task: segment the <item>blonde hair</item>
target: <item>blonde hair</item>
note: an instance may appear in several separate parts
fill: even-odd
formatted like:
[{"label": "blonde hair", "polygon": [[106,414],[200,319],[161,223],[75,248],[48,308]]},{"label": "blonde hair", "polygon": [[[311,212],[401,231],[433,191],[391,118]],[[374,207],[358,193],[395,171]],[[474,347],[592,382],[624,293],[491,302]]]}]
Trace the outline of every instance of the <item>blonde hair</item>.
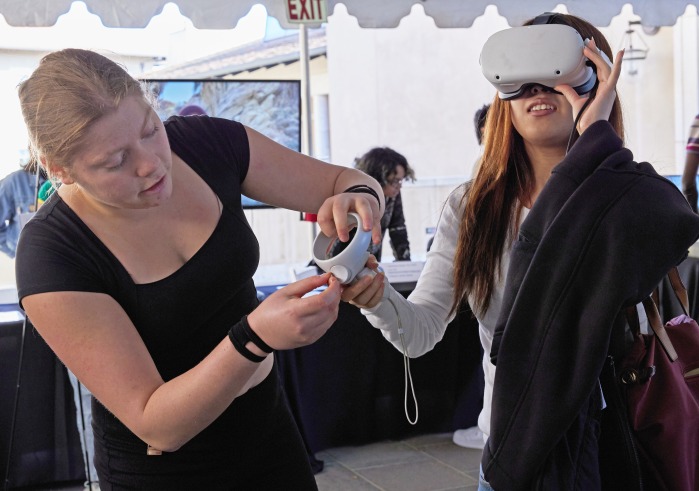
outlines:
[{"label": "blonde hair", "polygon": [[69,169],[71,158],[83,142],[87,128],[98,119],[116,109],[124,98],[132,95],[141,96],[148,104],[152,103],[150,93],[141,82],[131,77],[123,67],[106,57],[93,51],[78,49],[65,49],[45,55],[31,76],[19,85],[18,90],[22,112],[29,136],[32,158],[43,164],[48,174],[48,165]]}]

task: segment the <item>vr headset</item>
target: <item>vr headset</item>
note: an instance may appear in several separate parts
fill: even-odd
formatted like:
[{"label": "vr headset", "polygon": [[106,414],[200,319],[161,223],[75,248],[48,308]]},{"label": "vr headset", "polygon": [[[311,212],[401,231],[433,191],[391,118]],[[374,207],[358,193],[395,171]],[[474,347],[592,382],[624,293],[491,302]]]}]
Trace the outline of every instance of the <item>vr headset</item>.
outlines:
[{"label": "vr headset", "polygon": [[[575,29],[566,25],[549,23],[556,14],[547,13],[535,18],[533,25],[506,29],[490,36],[483,47],[480,57],[482,71],[488,81],[497,89],[500,99],[507,100],[520,97],[533,85],[539,85],[552,91],[554,86],[561,84],[570,85],[580,95],[590,92],[595,85],[597,78],[593,65],[583,54],[583,48],[587,43]],[[603,57],[611,65],[605,54],[600,51]]]}]

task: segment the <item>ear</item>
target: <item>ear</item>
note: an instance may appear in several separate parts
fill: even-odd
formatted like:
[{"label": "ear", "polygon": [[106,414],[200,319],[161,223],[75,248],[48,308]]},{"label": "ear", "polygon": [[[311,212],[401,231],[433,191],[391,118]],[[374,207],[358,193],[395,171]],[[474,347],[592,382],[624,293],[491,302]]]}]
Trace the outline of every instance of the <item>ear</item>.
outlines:
[{"label": "ear", "polygon": [[63,184],[72,184],[74,181],[65,170],[62,166],[55,165],[47,161],[43,155],[40,159],[42,165],[46,170],[48,175],[58,180]]},{"label": "ear", "polygon": [[63,184],[66,185],[72,184],[74,183],[73,179],[64,174],[55,174],[56,178]]}]

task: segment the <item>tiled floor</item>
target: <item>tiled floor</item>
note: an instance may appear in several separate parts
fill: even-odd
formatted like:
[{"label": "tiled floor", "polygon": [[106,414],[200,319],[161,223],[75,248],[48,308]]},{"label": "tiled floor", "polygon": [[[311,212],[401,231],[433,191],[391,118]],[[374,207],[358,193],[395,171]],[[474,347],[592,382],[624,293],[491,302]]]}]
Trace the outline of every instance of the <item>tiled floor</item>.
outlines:
[{"label": "tiled floor", "polygon": [[[324,470],[315,476],[320,491],[443,491],[447,490],[476,491],[478,487],[478,473],[481,451],[457,447],[451,440],[452,433],[419,436],[400,441],[389,441],[354,447],[346,447],[329,449],[316,454],[317,458],[324,461]],[[43,488],[43,490],[82,491],[82,487],[74,487],[60,488]]]},{"label": "tiled floor", "polygon": [[325,462],[325,469],[315,476],[320,491],[415,491],[468,490],[476,491],[478,487],[478,475],[481,451],[462,448],[452,442],[452,433],[425,435],[400,441],[375,443],[358,447],[346,447],[329,449],[319,453],[315,456]]}]

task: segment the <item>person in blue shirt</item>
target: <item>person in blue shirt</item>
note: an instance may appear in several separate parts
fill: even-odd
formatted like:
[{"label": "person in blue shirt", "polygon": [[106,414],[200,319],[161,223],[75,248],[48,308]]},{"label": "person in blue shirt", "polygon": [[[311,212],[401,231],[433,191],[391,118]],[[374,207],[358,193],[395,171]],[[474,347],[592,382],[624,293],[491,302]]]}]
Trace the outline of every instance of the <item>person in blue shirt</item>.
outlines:
[{"label": "person in blue shirt", "polygon": [[[14,260],[18,238],[23,223],[22,219],[25,213],[29,214],[36,211],[36,198],[37,186],[35,166],[31,161],[26,163],[19,169],[9,174],[0,181],[0,251]],[[45,181],[44,177],[40,176],[39,186]]]}]

